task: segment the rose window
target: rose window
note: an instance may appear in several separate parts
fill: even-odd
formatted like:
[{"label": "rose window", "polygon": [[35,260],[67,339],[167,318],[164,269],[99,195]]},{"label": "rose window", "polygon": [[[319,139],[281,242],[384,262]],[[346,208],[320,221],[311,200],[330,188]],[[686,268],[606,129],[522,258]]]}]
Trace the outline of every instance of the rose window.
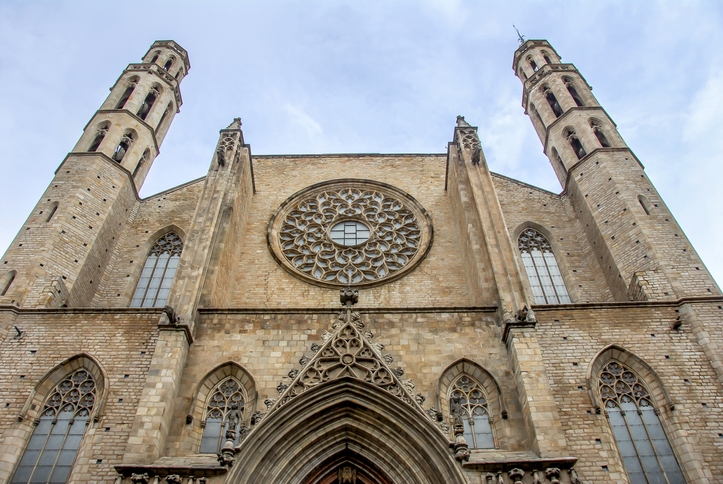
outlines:
[{"label": "rose window", "polygon": [[431,244],[432,238],[431,222],[424,209],[409,195],[383,183],[360,180],[339,180],[316,185],[299,192],[286,201],[271,219],[269,230],[269,244],[276,259],[290,272],[317,284],[328,286],[351,285],[372,285],[393,280],[412,269],[423,259]]}]

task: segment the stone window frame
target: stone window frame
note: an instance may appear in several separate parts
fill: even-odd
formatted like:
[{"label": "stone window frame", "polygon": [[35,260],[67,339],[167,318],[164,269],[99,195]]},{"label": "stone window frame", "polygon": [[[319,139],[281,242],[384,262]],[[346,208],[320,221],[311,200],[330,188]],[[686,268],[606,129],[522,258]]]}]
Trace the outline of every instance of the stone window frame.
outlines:
[{"label": "stone window frame", "polygon": [[[185,231],[175,224],[170,224],[157,230],[148,236],[144,242],[140,244],[136,251],[137,257],[133,260],[142,260],[143,264],[135,264],[134,269],[128,278],[128,282],[126,286],[127,301],[124,302],[127,307],[131,307],[130,305],[148,256],[153,245],[163,236],[171,232],[175,232],[181,239],[185,247],[187,236]],[[173,283],[170,290],[172,294]]]},{"label": "stone window frame", "polygon": [[529,229],[534,229],[546,238],[551,247],[570,300],[572,305],[580,299],[576,290],[576,286],[569,281],[571,272],[565,257],[558,257],[558,254],[564,254],[565,252],[559,245],[555,239],[555,236],[544,226],[528,220],[518,225],[512,233],[512,241],[514,245],[519,267],[519,273],[529,301],[533,301],[535,305],[530,282],[525,269],[521,254],[519,250],[517,241],[524,230]]},{"label": "stone window frame", "polygon": [[625,348],[615,344],[610,344],[598,351],[589,364],[586,374],[587,388],[595,413],[605,415],[605,422],[603,426],[607,440],[614,450],[617,457],[617,463],[623,473],[627,474],[620,454],[599,393],[599,377],[603,368],[612,361],[616,361],[631,369],[646,386],[655,409],[657,409],[660,422],[685,478],[687,482],[696,482],[695,475],[703,476],[699,459],[690,457],[696,452],[693,446],[687,442],[687,436],[681,436],[681,427],[674,414],[675,410],[675,404],[670,396],[657,372],[644,360]]},{"label": "stone window frame", "polygon": [[[467,358],[461,358],[448,366],[443,372],[437,382],[437,407],[447,423],[452,428],[449,399],[452,386],[463,374],[476,381],[486,394],[487,402],[487,409],[494,442],[494,449],[502,448],[501,443],[503,422],[508,416],[507,406],[500,387],[493,375],[475,362]],[[482,450],[492,450],[490,449],[478,449]]]},{"label": "stone window frame", "polygon": [[[96,401],[87,423],[88,427],[94,426],[103,416],[109,392],[109,379],[106,371],[96,359],[87,353],[80,353],[65,360],[53,367],[39,380],[31,391],[17,417],[17,424],[9,429],[3,437],[2,446],[7,463],[7,471],[0,470],[0,481],[8,481],[14,474],[42,413],[45,402],[61,381],[79,369],[87,370],[96,382]],[[92,442],[85,438],[88,434],[87,429],[77,449],[76,459],[87,450],[86,446],[92,446]]]},{"label": "stone window frame", "polygon": [[[417,251],[402,268],[375,279],[356,282],[351,283],[356,287],[374,287],[390,283],[399,279],[410,273],[424,261],[430,252],[434,239],[434,232],[431,218],[419,201],[410,194],[392,185],[373,180],[363,179],[344,178],[325,181],[311,185],[294,193],[284,200],[270,218],[267,233],[267,246],[273,257],[282,268],[300,280],[318,286],[338,289],[347,285],[340,282],[317,279],[305,272],[296,268],[283,252],[280,236],[280,228],[286,217],[297,205],[318,194],[336,189],[349,188],[361,190],[377,191],[390,198],[395,198],[399,201],[404,203],[406,209],[414,214],[420,229],[420,239]],[[339,221],[356,219],[354,216],[340,216],[328,223],[330,225]],[[376,239],[372,237],[367,242],[354,247],[362,247],[367,243],[373,243]]]},{"label": "stone window frame", "polygon": [[196,386],[193,391],[186,417],[186,426],[192,435],[188,435],[192,442],[192,447],[197,453],[200,449],[201,439],[205,425],[205,417],[208,400],[212,395],[219,384],[230,377],[235,378],[239,383],[244,396],[244,409],[240,420],[242,425],[248,427],[250,418],[256,411],[258,398],[257,385],[252,375],[239,363],[232,361],[228,361],[217,366],[205,374]]}]

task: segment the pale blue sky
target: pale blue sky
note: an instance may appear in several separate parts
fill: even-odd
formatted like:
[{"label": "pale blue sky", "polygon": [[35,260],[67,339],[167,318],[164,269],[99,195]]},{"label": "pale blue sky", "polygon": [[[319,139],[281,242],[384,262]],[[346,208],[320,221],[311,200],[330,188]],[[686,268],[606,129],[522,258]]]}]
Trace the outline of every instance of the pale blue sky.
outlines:
[{"label": "pale blue sky", "polygon": [[559,193],[561,189],[521,106],[521,86],[510,67],[517,42],[512,22],[529,38],[547,38],[566,62],[573,62],[593,87],[595,95],[613,119],[716,279],[723,282],[722,223],[723,138],[717,116],[723,111],[723,8],[720,2],[589,1],[472,2],[448,1],[339,1],[192,2],[0,1],[0,200],[0,252],[8,246],[52,178],[54,172],[127,63],[137,62],[155,39],[173,39],[189,51],[192,67],[181,88],[184,102],[141,193],[146,196],[206,174],[219,131],[238,115],[243,119],[245,139],[254,154],[354,152],[445,152],[458,113],[477,126],[491,170]]}]

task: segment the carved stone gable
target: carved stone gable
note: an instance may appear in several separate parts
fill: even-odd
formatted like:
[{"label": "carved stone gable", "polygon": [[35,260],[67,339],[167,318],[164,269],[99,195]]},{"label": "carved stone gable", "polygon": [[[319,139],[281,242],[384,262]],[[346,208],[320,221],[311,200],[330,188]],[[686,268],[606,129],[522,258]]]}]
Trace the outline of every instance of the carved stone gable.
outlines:
[{"label": "carved stone gable", "polygon": [[268,412],[267,416],[297,396],[322,383],[341,378],[348,377],[362,380],[377,386],[399,398],[407,404],[415,408],[426,418],[425,412],[416,401],[411,390],[415,387],[411,381],[402,381],[390,367],[380,353],[384,346],[378,343],[372,344],[370,340],[373,335],[370,331],[364,331],[364,325],[359,314],[351,309],[351,304],[348,304],[332,327],[335,331],[323,344],[279,396],[278,400]]}]

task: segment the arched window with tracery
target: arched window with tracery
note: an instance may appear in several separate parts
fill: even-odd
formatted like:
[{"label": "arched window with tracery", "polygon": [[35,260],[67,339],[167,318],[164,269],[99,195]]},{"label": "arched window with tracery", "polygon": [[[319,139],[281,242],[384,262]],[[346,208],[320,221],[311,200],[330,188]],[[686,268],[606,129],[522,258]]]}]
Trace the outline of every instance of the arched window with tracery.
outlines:
[{"label": "arched window with tracery", "polygon": [[494,439],[490,420],[487,397],[480,383],[463,373],[451,386],[449,395],[451,416],[455,422],[460,418],[464,427],[464,436],[470,448],[495,448]]},{"label": "arched window with tracery", "polygon": [[133,77],[128,83],[125,90],[116,106],[116,109],[122,109],[125,105],[134,91],[139,79],[137,77]]},{"label": "arched window with tracery", "polygon": [[546,86],[543,90],[545,97],[556,118],[562,115],[563,111],[553,92]]},{"label": "arched window with tracery", "polygon": [[93,152],[97,151],[100,145],[107,134],[110,127],[110,123],[101,123],[98,128],[95,135],[93,141],[88,149],[89,152]]},{"label": "arched window with tracery", "polygon": [[563,77],[563,81],[569,93],[573,99],[577,106],[584,106],[582,99],[577,91],[573,80],[568,77]]},{"label": "arched window with tracery", "polygon": [[643,380],[630,369],[619,362],[612,360],[601,370],[599,381],[599,393],[608,417],[615,440],[631,483],[668,484],[685,484],[685,480],[658,416],[658,412],[653,404],[650,393]]},{"label": "arched window with tracery", "polygon": [[521,233],[518,240],[518,246],[533,294],[536,304],[562,304],[571,302],[549,241],[541,233],[529,227]]},{"label": "arched window with tracery", "polygon": [[55,388],[45,403],[43,410],[18,467],[10,484],[47,483],[65,483],[70,473],[90,416],[96,401],[96,383],[89,371],[81,368],[62,380]]},{"label": "arched window with tracery", "polygon": [[183,247],[183,243],[180,237],[174,232],[169,232],[158,239],[151,248],[148,255],[131,302],[131,307],[164,307],[177,269]]},{"label": "arched window with tracery", "polygon": [[219,383],[212,392],[207,402],[203,423],[204,427],[200,448],[200,453],[218,453],[227,439],[227,433],[232,433],[236,446],[239,442],[240,434],[240,427],[242,423],[245,401],[243,387],[234,377],[228,377]]},{"label": "arched window with tracery", "polygon": [[606,136],[600,122],[594,119],[589,121],[590,126],[594,133],[600,144],[603,148],[607,148],[612,147]]},{"label": "arched window with tracery", "polygon": [[150,112],[155,102],[160,95],[161,94],[161,90],[160,86],[153,86],[147,95],[143,102],[139,108],[137,115],[143,120],[145,120]]}]

